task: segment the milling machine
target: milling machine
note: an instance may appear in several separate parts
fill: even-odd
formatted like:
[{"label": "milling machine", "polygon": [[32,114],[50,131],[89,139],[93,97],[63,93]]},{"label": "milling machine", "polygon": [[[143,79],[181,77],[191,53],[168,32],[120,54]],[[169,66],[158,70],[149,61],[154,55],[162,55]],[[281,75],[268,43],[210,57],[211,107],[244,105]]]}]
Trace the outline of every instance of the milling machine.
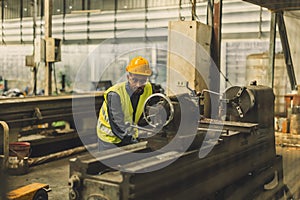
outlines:
[{"label": "milling machine", "polygon": [[83,155],[70,160],[69,193],[69,199],[99,200],[132,199],[232,199],[279,199],[288,195],[283,179],[282,157],[276,154],[274,136],[274,95],[272,89],[264,86],[251,85],[246,87],[233,86],[227,89],[221,96],[218,108],[219,118],[212,119],[203,116],[203,93],[209,90],[203,91],[201,95],[191,94],[184,94],[173,97],[166,97],[154,94],[146,101],[144,108],[144,117],[149,125],[145,127],[133,126],[140,129],[140,134],[144,136],[139,143],[100,152],[92,152],[88,155]]}]

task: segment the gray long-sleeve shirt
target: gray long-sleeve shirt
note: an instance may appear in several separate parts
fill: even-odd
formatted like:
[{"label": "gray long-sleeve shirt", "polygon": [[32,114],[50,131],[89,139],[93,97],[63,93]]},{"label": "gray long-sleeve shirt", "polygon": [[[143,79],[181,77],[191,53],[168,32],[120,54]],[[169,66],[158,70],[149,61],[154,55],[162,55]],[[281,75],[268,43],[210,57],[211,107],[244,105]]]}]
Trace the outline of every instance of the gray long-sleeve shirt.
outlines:
[{"label": "gray long-sleeve shirt", "polygon": [[[108,113],[109,120],[112,131],[118,138],[123,139],[124,137],[126,128],[128,128],[124,121],[124,114],[121,108],[121,104],[120,97],[116,92],[109,92],[107,97]],[[134,111],[133,116],[133,121],[134,119],[136,109],[140,96],[143,92],[143,90],[139,93],[137,93],[131,90],[128,83],[126,83],[126,90],[128,94],[130,97],[132,106]]]},{"label": "gray long-sleeve shirt", "polygon": [[[124,114],[122,110],[121,104],[120,97],[116,92],[109,92],[107,96],[107,105],[109,121],[112,131],[116,136],[122,140],[124,139],[126,129],[129,127],[125,124],[124,119]],[[139,101],[140,95],[142,95],[144,91],[145,90],[139,91],[141,92],[132,91],[130,87],[128,81],[125,86],[127,92],[130,97],[132,106],[133,108],[133,121],[135,121],[135,114],[137,106]],[[163,93],[163,89],[159,85],[151,84],[153,93],[155,93],[159,92]]]}]

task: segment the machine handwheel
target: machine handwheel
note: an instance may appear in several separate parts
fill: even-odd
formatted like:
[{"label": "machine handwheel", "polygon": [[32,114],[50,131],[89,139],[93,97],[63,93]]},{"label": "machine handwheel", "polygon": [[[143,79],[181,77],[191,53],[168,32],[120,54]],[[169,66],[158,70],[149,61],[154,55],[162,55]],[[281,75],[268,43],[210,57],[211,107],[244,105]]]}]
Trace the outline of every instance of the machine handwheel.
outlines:
[{"label": "machine handwheel", "polygon": [[[160,93],[155,93],[151,95],[146,99],[146,100],[143,107],[143,116],[146,122],[151,126],[156,128],[157,127],[162,127],[167,125],[170,123],[174,116],[174,107],[170,99],[166,96]],[[164,113],[166,115],[166,119],[161,119],[162,117],[161,113]]]}]

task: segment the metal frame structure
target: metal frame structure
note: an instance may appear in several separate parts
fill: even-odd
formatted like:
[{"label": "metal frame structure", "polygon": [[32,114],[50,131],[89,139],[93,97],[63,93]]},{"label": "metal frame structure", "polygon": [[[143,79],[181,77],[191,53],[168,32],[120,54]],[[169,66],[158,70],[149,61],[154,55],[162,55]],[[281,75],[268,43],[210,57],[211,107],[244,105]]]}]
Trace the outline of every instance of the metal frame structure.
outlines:
[{"label": "metal frame structure", "polygon": [[297,89],[297,82],[294,70],[293,62],[291,56],[288,38],[284,18],[283,16],[285,11],[300,10],[300,2],[296,0],[287,0],[289,1],[283,0],[244,0],[244,1],[255,4],[259,6],[267,8],[272,11],[271,21],[270,40],[270,66],[272,69],[272,87],[274,84],[274,69],[275,49],[276,27],[276,23],[278,26],[279,32],[283,50],[285,61],[290,82],[292,91]]}]

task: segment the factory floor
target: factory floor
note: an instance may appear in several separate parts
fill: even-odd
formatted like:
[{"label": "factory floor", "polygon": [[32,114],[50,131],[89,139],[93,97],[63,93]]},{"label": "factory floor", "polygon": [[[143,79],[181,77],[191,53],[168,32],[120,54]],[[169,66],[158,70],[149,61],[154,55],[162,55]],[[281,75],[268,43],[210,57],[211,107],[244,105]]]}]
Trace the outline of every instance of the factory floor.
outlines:
[{"label": "factory floor", "polygon": [[68,160],[76,155],[50,162],[35,166],[29,168],[29,173],[22,175],[10,175],[8,178],[8,190],[10,191],[15,189],[35,182],[49,184],[51,190],[48,194],[50,200],[69,200],[68,193],[68,185],[69,171]]},{"label": "factory floor", "polygon": [[[68,160],[73,157],[75,157],[79,154],[72,156],[54,161],[31,167],[28,174],[15,176],[10,175],[8,178],[8,189],[12,190],[22,186],[27,185],[34,182],[49,184],[52,191],[48,194],[50,200],[65,200],[69,199],[68,194],[68,187],[69,169]],[[300,160],[300,148],[280,147],[279,145],[277,148],[277,154],[282,155],[283,157],[284,182],[285,182],[293,195],[294,195],[295,199],[300,199]]]}]

